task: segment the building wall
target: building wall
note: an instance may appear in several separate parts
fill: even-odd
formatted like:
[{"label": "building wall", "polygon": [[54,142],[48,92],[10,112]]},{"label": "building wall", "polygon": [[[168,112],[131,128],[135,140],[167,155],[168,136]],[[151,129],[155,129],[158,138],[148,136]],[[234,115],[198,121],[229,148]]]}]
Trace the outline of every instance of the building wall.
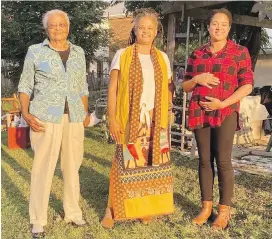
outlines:
[{"label": "building wall", "polygon": [[258,58],[255,68],[254,75],[254,87],[261,87],[267,85],[272,85],[272,54],[269,54],[265,55],[259,55]]},{"label": "building wall", "polygon": [[116,51],[121,48],[125,48],[127,45],[130,35],[131,30],[133,26],[132,21],[132,17],[128,16],[129,17],[122,16],[124,17],[110,17],[109,21],[110,35],[110,44],[109,55],[110,59],[112,59]]}]

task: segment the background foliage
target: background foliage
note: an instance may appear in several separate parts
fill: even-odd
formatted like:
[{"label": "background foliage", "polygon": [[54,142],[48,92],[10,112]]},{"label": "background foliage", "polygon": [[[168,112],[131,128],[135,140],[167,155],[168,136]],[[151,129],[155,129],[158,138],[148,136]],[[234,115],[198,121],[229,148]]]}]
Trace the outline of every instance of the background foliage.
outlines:
[{"label": "background foliage", "polygon": [[70,41],[82,47],[85,51],[87,63],[95,59],[94,53],[100,46],[104,46],[107,42],[108,34],[106,28],[98,27],[103,21],[103,17],[104,9],[109,5],[107,2],[97,1],[83,1],[79,2],[69,1],[62,2],[58,1],[9,1],[7,2],[1,2],[1,16],[2,26],[1,30],[2,36],[2,57],[8,64],[12,72],[11,76],[14,82],[18,82],[26,52],[30,45],[42,42],[46,37],[45,31],[42,27],[42,17],[45,12],[54,9],[59,9],[68,13],[71,22],[69,38]]}]

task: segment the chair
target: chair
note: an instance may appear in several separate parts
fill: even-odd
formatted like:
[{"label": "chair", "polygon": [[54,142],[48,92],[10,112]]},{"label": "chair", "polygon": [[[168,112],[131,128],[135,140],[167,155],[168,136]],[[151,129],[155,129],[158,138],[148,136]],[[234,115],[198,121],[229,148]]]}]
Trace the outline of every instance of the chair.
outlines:
[{"label": "chair", "polygon": [[95,105],[95,114],[98,119],[101,119],[101,126],[104,133],[105,140],[108,142],[110,142],[110,138],[108,121],[107,114],[107,90],[101,90],[100,93],[100,98],[97,99]]},{"label": "chair", "polygon": [[[10,120],[6,120],[6,127],[9,127],[9,123],[8,121],[13,119],[15,115],[18,116],[20,115],[21,110],[19,100],[16,94],[14,93],[12,97],[8,98],[1,98],[1,116],[9,114],[10,115],[9,119]],[[5,127],[1,129],[5,129]]]},{"label": "chair", "polygon": [[16,94],[14,92],[13,97],[7,98],[1,98],[1,114],[3,115],[8,113],[11,114],[19,114],[21,112],[20,107],[19,99],[18,98]]}]

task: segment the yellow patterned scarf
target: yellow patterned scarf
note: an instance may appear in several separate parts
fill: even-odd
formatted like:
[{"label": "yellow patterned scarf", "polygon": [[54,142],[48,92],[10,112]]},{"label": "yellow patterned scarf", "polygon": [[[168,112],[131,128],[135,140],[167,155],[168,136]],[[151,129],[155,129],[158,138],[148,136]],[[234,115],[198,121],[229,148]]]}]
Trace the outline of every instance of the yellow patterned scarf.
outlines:
[{"label": "yellow patterned scarf", "polygon": [[[138,51],[137,44],[135,44],[133,52],[132,62],[131,62],[129,74],[129,101],[130,105],[129,112],[130,125],[129,132],[129,143],[135,143],[138,136],[138,132],[140,111],[140,102],[141,96],[143,89],[143,82],[142,69],[140,61],[138,55]],[[154,48],[152,45],[151,50],[151,57],[153,64],[154,68],[155,88],[155,117],[154,119],[155,123],[153,143],[153,160],[152,164],[159,165],[160,153],[160,131],[161,109],[161,101],[162,79],[162,71],[158,62],[158,58]]]},{"label": "yellow patterned scarf", "polygon": [[[134,143],[138,135],[138,131],[140,111],[140,100],[142,92],[143,82],[141,63],[138,56],[137,45],[135,44],[125,49],[127,50],[121,55],[120,72],[120,78],[118,82],[117,107],[116,114],[117,120],[121,125],[122,129],[126,132],[122,140],[122,144]],[[168,80],[167,67],[161,52],[152,46],[151,51],[151,56],[154,68],[155,88],[155,121],[153,153],[153,165],[158,165],[160,154],[160,128],[167,128],[168,122]]]}]

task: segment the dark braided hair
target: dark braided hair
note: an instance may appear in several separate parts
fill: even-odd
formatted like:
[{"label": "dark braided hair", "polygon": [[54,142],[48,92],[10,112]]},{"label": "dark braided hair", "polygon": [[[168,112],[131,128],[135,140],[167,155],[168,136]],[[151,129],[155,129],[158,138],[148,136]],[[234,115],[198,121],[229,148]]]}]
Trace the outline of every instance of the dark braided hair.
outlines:
[{"label": "dark braided hair", "polygon": [[128,45],[131,45],[135,43],[136,41],[136,35],[134,29],[134,27],[133,27],[130,33],[130,37],[128,43]]}]

